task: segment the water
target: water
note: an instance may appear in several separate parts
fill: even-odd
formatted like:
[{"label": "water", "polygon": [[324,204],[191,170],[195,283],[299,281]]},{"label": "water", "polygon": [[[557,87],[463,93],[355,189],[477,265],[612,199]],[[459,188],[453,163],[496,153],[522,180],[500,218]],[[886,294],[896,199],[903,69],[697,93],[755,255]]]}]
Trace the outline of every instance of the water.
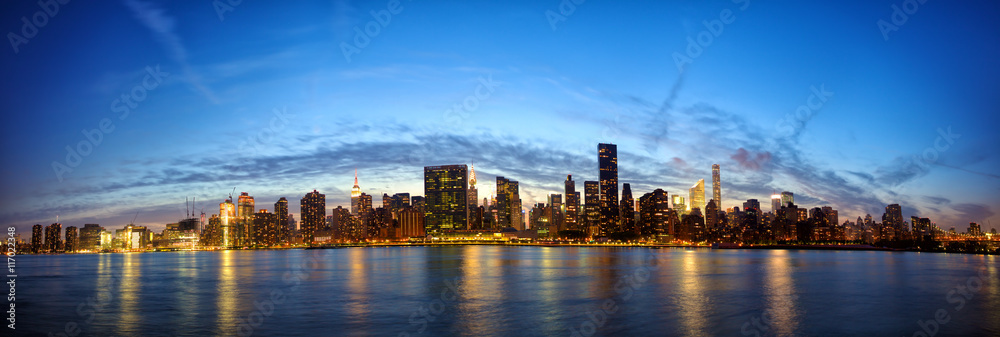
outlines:
[{"label": "water", "polygon": [[[202,336],[207,335],[376,336],[506,335],[511,336],[629,335],[752,336],[826,335],[849,336],[920,336],[922,322],[933,320],[939,308],[949,317],[944,324],[933,322],[927,328],[939,335],[1000,336],[1000,264],[997,256],[918,253],[813,251],[469,246],[439,247],[354,248],[317,250],[190,252],[86,255],[22,256],[17,261],[17,333],[35,335],[56,335],[67,330],[86,336]],[[949,295],[959,284],[977,287]]]}]

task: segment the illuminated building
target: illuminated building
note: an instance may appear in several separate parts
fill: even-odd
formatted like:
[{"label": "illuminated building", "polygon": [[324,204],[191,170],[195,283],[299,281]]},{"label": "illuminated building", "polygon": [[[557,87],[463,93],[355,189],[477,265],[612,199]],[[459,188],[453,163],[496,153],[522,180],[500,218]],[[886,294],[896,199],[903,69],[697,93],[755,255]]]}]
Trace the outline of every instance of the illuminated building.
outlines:
[{"label": "illuminated building", "polygon": [[692,186],[689,190],[688,206],[687,210],[691,211],[695,208],[704,209],[705,203],[705,194],[704,179],[700,179],[696,184]]},{"label": "illuminated building", "polygon": [[619,198],[618,187],[618,169],[617,146],[613,144],[608,144],[598,143],[599,167],[600,201],[600,211],[599,236],[605,236],[614,232],[618,229],[620,222],[620,211],[618,203]]},{"label": "illuminated building", "polygon": [[468,182],[468,167],[464,165],[448,165],[444,166],[430,166],[424,167],[425,228],[427,233],[430,233],[460,229],[465,229],[468,223],[469,209],[467,186]]},{"label": "illuminated building", "polygon": [[79,249],[78,240],[78,234],[77,227],[73,226],[67,226],[65,233],[65,247],[64,252],[69,253],[74,252]]},{"label": "illuminated building", "polygon": [[45,246],[44,250],[50,252],[56,252],[62,249],[63,243],[60,237],[61,233],[61,229],[62,225],[59,223],[53,223],[45,228]]},{"label": "illuminated building", "polygon": [[672,203],[674,210],[680,214],[686,213],[686,212],[688,208],[686,204],[686,201],[684,197],[679,195],[673,195],[672,198]]},{"label": "illuminated building", "polygon": [[584,230],[591,236],[599,236],[600,218],[600,193],[599,182],[595,181],[584,181],[584,213],[586,226]]},{"label": "illuminated building", "polygon": [[569,230],[580,230],[578,223],[578,220],[580,208],[580,193],[575,191],[575,183],[572,179],[572,175],[568,175],[564,184],[565,186],[565,228]]},{"label": "illuminated building", "polygon": [[782,206],[786,206],[791,203],[794,203],[794,195],[792,192],[784,191],[780,193],[781,197],[781,204]]},{"label": "illuminated building", "polygon": [[276,245],[279,241],[279,223],[277,214],[269,212],[266,208],[262,208],[258,212],[254,214],[253,221],[253,231],[254,235],[251,244],[255,246],[264,246],[266,247]]},{"label": "illuminated building", "polygon": [[524,220],[521,208],[521,200],[519,194],[519,182],[507,179],[499,175],[496,179],[497,192],[496,205],[498,216],[498,224],[500,228],[513,227],[519,230],[524,230]]},{"label": "illuminated building", "polygon": [[43,225],[37,224],[32,227],[31,244],[31,248],[34,253],[38,253],[44,250],[43,243]]},{"label": "illuminated building", "polygon": [[705,208],[705,212],[704,216],[705,220],[705,228],[709,230],[713,230],[719,227],[720,223],[719,209],[714,199],[709,201]]},{"label": "illuminated building", "polygon": [[771,211],[776,213],[782,206],[781,198],[781,194],[772,194],[771,197]]},{"label": "illuminated building", "polygon": [[425,231],[425,222],[424,224],[425,215],[417,209],[410,207],[406,207],[400,211],[399,220],[399,226],[400,232],[398,236],[402,238],[417,237],[422,237],[426,236]]},{"label": "illuminated building", "polygon": [[903,240],[905,231],[900,204],[891,204],[887,206],[884,214],[882,220],[884,231],[884,240]]},{"label": "illuminated building", "polygon": [[228,248],[236,248],[239,242],[238,238],[240,230],[240,224],[236,212],[236,206],[233,204],[232,199],[226,199],[224,202],[220,203],[219,220],[219,245]]},{"label": "illuminated building", "polygon": [[640,235],[645,236],[650,236],[656,234],[666,234],[672,232],[668,224],[668,214],[670,210],[669,203],[668,193],[661,189],[657,189],[652,192],[644,194],[639,200],[639,207],[640,219],[638,224]]},{"label": "illuminated building", "polygon": [[79,230],[80,233],[78,243],[79,250],[97,250],[101,249],[101,233],[104,232],[104,228],[97,224],[85,224],[84,227]]},{"label": "illuminated building", "polygon": [[546,214],[548,215],[550,231],[554,237],[560,230],[565,230],[564,221],[562,195],[560,194],[550,194],[548,197],[548,208]]},{"label": "illuminated building", "polygon": [[466,199],[469,205],[468,208],[471,220],[473,213],[478,207],[478,191],[476,185],[477,181],[475,172],[474,167],[474,163],[470,164],[469,177],[469,182],[467,192],[467,197]]},{"label": "illuminated building", "polygon": [[235,237],[236,246],[246,246],[250,245],[255,235],[253,232],[253,221],[255,210],[256,212],[254,198],[246,192],[242,192],[238,198],[237,209],[238,222],[237,233],[234,237]]},{"label": "illuminated building", "polygon": [[621,225],[618,231],[638,234],[638,228],[636,227],[635,216],[635,203],[629,183],[624,183],[621,196],[620,209]]},{"label": "illuminated building", "polygon": [[968,228],[967,233],[970,236],[976,237],[983,236],[982,232],[981,227],[978,223],[974,222],[970,223]]},{"label": "illuminated building", "polygon": [[721,189],[721,185],[720,166],[717,164],[713,164],[712,168],[713,188],[713,197],[712,199],[716,201],[717,208],[722,209]]},{"label": "illuminated building", "polygon": [[278,241],[287,241],[290,234],[294,229],[289,226],[288,202],[285,197],[281,197],[274,205],[274,212],[278,227]]},{"label": "illuminated building", "polygon": [[359,205],[360,197],[362,193],[358,181],[358,174],[356,169],[355,171],[354,184],[351,191],[351,214],[357,216],[360,210]]},{"label": "illuminated building", "polygon": [[300,201],[301,222],[300,231],[302,236],[303,242],[308,243],[313,242],[315,232],[323,228],[326,222],[325,199],[325,195],[320,193],[314,189],[314,191],[306,194]]}]

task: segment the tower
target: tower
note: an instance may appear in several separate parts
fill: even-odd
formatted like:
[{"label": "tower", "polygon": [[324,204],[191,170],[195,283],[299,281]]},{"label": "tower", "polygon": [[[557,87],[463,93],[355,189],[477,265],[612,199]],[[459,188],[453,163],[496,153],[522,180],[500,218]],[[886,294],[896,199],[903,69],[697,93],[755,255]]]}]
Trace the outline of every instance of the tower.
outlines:
[{"label": "tower", "polygon": [[351,213],[354,215],[358,215],[359,209],[359,199],[362,193],[358,183],[358,174],[356,169],[355,171],[354,184],[352,188],[351,195]]},{"label": "tower", "polygon": [[600,143],[598,146],[600,197],[600,231],[599,235],[605,236],[615,231],[619,225],[620,217],[619,218],[620,210],[618,206],[618,176],[617,153],[617,146],[613,144],[608,144]]},{"label": "tower", "polygon": [[567,175],[565,183],[565,228],[571,230],[579,230],[578,223],[578,217],[580,202],[580,193],[575,191],[575,183],[572,179],[572,175]]},{"label": "tower", "polygon": [[468,169],[466,165],[448,165],[446,166],[429,166],[424,168],[425,226],[428,233],[432,232],[447,231],[465,228],[468,223],[468,207],[469,203],[466,199],[468,195]]},{"label": "tower", "polygon": [[470,164],[469,177],[469,181],[467,193],[467,198],[469,215],[467,217],[471,223],[474,213],[478,206],[478,191],[476,185],[477,181],[473,163]]},{"label": "tower", "polygon": [[715,201],[717,208],[722,208],[721,190],[721,186],[720,167],[718,164],[713,164],[712,168],[713,186],[713,199]]},{"label": "tower", "polygon": [[695,208],[702,210],[704,210],[705,202],[705,198],[704,179],[699,179],[699,181],[689,189],[688,208],[689,211]]},{"label": "tower", "polygon": [[320,193],[315,190],[306,194],[300,201],[301,224],[300,229],[304,243],[308,244],[312,242],[315,231],[322,229],[325,225],[326,218],[325,205],[325,195]]}]

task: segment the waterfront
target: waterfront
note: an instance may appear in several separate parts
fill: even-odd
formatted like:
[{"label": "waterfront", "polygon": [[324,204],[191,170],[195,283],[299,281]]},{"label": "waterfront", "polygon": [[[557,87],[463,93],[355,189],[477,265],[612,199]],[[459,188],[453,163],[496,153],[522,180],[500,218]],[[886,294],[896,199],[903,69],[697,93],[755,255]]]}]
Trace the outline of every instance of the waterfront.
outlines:
[{"label": "waterfront", "polygon": [[[57,334],[73,324],[84,335],[114,336],[125,335],[341,335],[364,336],[512,335],[527,336],[570,335],[575,331],[585,335],[593,328],[597,335],[913,335],[941,309],[949,316],[946,323],[936,325],[941,335],[1000,335],[1000,264],[996,256],[867,251],[736,250],[563,247],[469,246],[352,248],[308,250],[219,251],[35,256],[22,256],[18,263],[18,333]],[[981,284],[978,290],[955,288]]]}]

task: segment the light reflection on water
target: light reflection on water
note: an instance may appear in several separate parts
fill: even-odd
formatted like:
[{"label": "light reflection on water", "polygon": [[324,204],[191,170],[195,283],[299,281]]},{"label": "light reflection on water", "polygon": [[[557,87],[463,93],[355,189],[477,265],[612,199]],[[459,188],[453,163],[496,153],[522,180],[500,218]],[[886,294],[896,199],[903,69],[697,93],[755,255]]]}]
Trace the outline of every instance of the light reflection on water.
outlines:
[{"label": "light reflection on water", "polygon": [[[447,247],[354,248],[327,250],[243,251],[41,256],[22,256],[18,293],[18,327],[31,334],[59,333],[67,322],[77,322],[84,335],[236,335],[238,328],[274,290],[286,295],[253,331],[255,335],[494,335],[534,336],[571,334],[590,322],[588,316],[609,299],[621,306],[619,311],[606,316],[597,326],[597,335],[743,335],[741,329],[755,317],[769,320],[765,335],[911,335],[919,329],[915,321],[931,319],[938,308],[948,310],[952,320],[941,326],[941,335],[1000,335],[1000,270],[996,256],[914,253],[757,250],[753,251],[616,248],[463,246]],[[946,298],[949,291],[976,276],[981,267],[986,276],[982,287],[960,312]],[[636,282],[629,300],[615,286],[632,276],[653,256],[658,263],[645,282]],[[95,312],[93,323],[86,323],[76,307],[89,299],[108,304]],[[426,312],[447,287],[447,280],[456,280],[457,295],[449,295],[438,313]],[[302,271],[299,287],[285,279],[295,264],[315,258],[317,262]]]}]

